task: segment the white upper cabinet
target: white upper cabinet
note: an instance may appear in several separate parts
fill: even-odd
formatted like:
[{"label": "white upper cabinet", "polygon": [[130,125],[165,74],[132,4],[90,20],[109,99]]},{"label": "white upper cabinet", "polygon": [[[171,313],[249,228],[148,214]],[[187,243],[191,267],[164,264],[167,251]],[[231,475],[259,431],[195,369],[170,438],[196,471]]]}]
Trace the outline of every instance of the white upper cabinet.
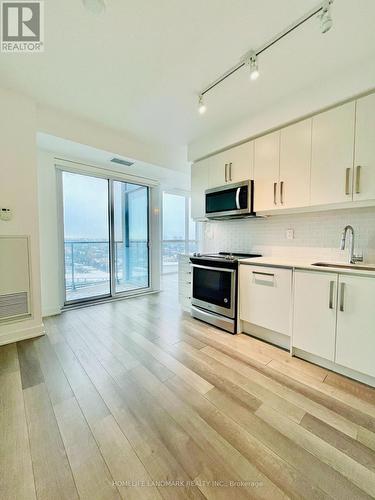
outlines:
[{"label": "white upper cabinet", "polygon": [[292,125],[281,130],[280,141],[280,170],[278,208],[292,208],[305,207],[310,204],[310,181],[311,159],[311,145],[312,119],[308,119]]},{"label": "white upper cabinet", "polygon": [[229,173],[229,183],[235,183],[255,178],[254,177],[254,143],[255,142],[251,141],[235,147],[227,151],[227,158]]},{"label": "white upper cabinet", "polygon": [[335,335],[336,317],[337,287],[338,275],[334,273],[327,273],[304,271],[295,271],[294,278],[294,301],[293,324],[293,346],[304,351],[318,356],[334,362],[335,350]]},{"label": "white upper cabinet", "polygon": [[373,277],[368,277],[348,276],[340,275],[339,280],[339,290],[337,320],[336,363],[368,375],[375,377],[375,314],[374,310],[375,280]]},{"label": "white upper cabinet", "polygon": [[191,215],[193,219],[201,219],[205,217],[205,190],[208,189],[209,179],[210,158],[202,160],[193,164],[191,168]]},{"label": "white upper cabinet", "polygon": [[213,156],[211,160],[209,182],[209,187],[218,187],[226,184],[235,183],[251,179],[253,179],[254,161],[254,146],[252,141],[235,147]]},{"label": "white upper cabinet", "polygon": [[311,192],[311,205],[322,205],[347,202],[353,200],[353,165],[354,143],[355,109],[355,102],[351,102],[338,107],[313,117],[312,136]]},{"label": "white upper cabinet", "polygon": [[228,181],[229,177],[228,172],[228,163],[224,152],[215,155],[210,158],[209,177],[209,183],[207,188],[219,187],[225,185]]},{"label": "white upper cabinet", "polygon": [[354,165],[354,181],[353,200],[375,200],[375,105],[375,94],[373,94],[357,100],[356,117],[355,156]]},{"label": "white upper cabinet", "polygon": [[[217,187],[252,179],[255,181],[254,199],[255,211],[266,214],[281,210],[289,210],[320,206],[324,208],[336,204],[355,205],[355,201],[375,205],[375,93],[319,114],[220,153],[205,161],[204,173],[200,172],[196,179],[192,179],[195,191],[193,195],[193,213],[203,215],[202,181],[206,182],[205,189]],[[199,200],[200,206],[194,207],[195,199]]]},{"label": "white upper cabinet", "polygon": [[276,131],[259,138],[255,140],[254,151],[255,207],[256,212],[269,210],[273,210],[277,207],[280,200],[279,195],[279,171],[280,149],[280,131]]}]

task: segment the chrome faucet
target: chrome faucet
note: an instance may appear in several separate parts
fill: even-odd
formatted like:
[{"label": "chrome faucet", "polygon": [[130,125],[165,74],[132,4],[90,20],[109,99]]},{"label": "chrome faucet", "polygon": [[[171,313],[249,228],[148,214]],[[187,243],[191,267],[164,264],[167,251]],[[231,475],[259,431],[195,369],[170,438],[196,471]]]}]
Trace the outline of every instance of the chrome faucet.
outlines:
[{"label": "chrome faucet", "polygon": [[346,238],[349,231],[350,235],[350,240],[349,259],[349,263],[351,264],[355,264],[359,262],[363,262],[363,255],[358,255],[354,254],[354,230],[352,226],[351,225],[347,225],[344,229],[342,234],[341,241],[341,250],[344,250],[346,246]]}]

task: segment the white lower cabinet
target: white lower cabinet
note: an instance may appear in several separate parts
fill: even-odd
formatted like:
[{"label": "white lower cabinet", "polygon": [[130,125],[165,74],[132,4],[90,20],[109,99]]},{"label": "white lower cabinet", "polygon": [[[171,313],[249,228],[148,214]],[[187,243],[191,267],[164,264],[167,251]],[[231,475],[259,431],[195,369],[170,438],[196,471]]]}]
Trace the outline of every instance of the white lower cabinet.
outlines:
[{"label": "white lower cabinet", "polygon": [[191,284],[192,276],[190,259],[189,255],[181,254],[178,257],[178,283],[179,299],[179,303],[184,311],[190,311],[191,305]]},{"label": "white lower cabinet", "polygon": [[339,276],[339,290],[337,316],[336,363],[366,374],[375,377],[375,278],[343,275]]},{"label": "white lower cabinet", "polygon": [[245,265],[240,265],[240,320],[286,335],[290,336],[290,314],[292,294],[292,270],[288,269]]},{"label": "white lower cabinet", "polygon": [[293,346],[307,352],[334,362],[335,354],[335,337],[336,315],[337,289],[338,275],[334,273],[326,273],[303,271],[296,270],[294,276],[294,300],[293,323]]},{"label": "white lower cabinet", "polygon": [[302,271],[296,270],[294,280],[294,301],[292,346],[297,348],[368,376],[375,377],[375,277],[358,276],[311,271]]}]

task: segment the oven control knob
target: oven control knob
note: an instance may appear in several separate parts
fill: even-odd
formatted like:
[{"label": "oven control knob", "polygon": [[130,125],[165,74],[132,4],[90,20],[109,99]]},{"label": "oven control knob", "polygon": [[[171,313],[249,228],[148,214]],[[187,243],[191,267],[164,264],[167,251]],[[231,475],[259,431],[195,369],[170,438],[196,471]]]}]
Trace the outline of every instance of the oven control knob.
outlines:
[{"label": "oven control knob", "polygon": [[224,303],[227,304],[228,303],[228,299],[226,298],[224,298]]}]

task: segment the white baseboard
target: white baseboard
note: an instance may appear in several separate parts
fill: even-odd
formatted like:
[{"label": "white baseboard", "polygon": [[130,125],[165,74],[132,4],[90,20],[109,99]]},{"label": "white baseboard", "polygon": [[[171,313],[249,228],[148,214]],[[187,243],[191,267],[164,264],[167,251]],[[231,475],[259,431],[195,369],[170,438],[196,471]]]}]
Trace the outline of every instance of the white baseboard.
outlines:
[{"label": "white baseboard", "polygon": [[0,335],[0,345],[4,345],[24,340],[41,336],[45,334],[44,324],[37,325],[39,326],[24,329]]},{"label": "white baseboard", "polygon": [[291,349],[290,348],[290,337],[286,335],[266,329],[257,325],[252,324],[241,320],[241,332],[265,341],[272,344],[287,350]]},{"label": "white baseboard", "polygon": [[356,371],[337,364],[333,362],[312,354],[306,352],[297,348],[293,348],[293,355],[332,371],[336,372],[347,377],[361,382],[372,387],[375,387],[375,378],[365,374]]}]

